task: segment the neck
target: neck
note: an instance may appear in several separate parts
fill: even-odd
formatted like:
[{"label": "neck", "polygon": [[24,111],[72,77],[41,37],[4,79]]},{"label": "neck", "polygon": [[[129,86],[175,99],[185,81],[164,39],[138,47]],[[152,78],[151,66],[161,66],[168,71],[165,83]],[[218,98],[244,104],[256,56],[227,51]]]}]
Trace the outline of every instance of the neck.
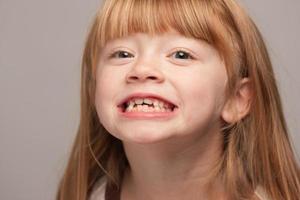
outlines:
[{"label": "neck", "polygon": [[171,200],[178,199],[204,199],[223,199],[224,194],[222,185],[217,175],[222,154],[223,137],[221,133],[216,133],[213,137],[209,134],[198,136],[202,138],[177,138],[162,142],[153,144],[143,144],[123,143],[126,155],[128,159],[130,167],[125,172],[122,187],[121,195],[122,199],[145,199],[143,200],[158,199]]}]

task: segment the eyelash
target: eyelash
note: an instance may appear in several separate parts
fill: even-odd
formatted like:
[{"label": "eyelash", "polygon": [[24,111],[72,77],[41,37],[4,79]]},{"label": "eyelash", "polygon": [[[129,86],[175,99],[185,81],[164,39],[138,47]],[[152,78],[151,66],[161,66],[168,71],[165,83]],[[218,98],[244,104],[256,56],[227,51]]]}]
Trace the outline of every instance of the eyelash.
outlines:
[{"label": "eyelash", "polygon": [[[177,53],[183,53],[186,58],[183,60],[189,59],[189,60],[192,59],[192,60],[195,59],[193,55],[185,50],[179,49],[177,50],[171,54],[169,55],[173,55]],[[180,59],[182,60],[184,59]]]},{"label": "eyelash", "polygon": [[[129,55],[131,56],[129,57],[134,57],[132,54],[126,51],[122,50],[117,50],[119,51],[111,52],[113,53],[109,54],[109,58],[116,58],[116,56],[120,53],[125,53]],[[127,56],[126,58],[128,58]]]},{"label": "eyelash", "polygon": [[[122,50],[119,50],[114,52],[113,51],[110,55],[109,53],[109,58],[117,58],[116,56],[120,53],[126,53],[128,57],[124,57],[126,58],[130,58],[135,56],[130,53],[126,51]],[[186,59],[195,59],[194,56],[190,55],[192,54],[184,50],[176,50],[176,51],[169,55],[168,57],[174,54],[175,53],[183,53]]]}]

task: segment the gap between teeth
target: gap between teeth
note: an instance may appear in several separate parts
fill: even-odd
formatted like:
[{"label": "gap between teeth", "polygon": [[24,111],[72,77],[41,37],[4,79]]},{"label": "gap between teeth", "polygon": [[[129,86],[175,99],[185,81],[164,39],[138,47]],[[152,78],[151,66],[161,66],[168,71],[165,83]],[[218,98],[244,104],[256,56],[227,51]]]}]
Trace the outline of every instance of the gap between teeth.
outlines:
[{"label": "gap between teeth", "polygon": [[146,98],[144,99],[138,99],[130,100],[130,101],[126,103],[125,110],[125,112],[137,112],[135,111],[142,112],[172,112],[172,110],[171,106],[155,99],[152,99]]},{"label": "gap between teeth", "polygon": [[147,105],[136,105],[130,104],[125,110],[125,112],[172,112],[172,109],[170,108],[161,108],[157,106],[151,107],[153,106]]}]

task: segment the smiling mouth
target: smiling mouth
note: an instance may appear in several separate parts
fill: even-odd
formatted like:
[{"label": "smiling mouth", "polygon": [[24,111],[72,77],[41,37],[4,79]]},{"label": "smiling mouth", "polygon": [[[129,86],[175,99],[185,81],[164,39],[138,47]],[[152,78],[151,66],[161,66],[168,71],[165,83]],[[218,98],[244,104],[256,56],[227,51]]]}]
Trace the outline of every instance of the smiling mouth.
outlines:
[{"label": "smiling mouth", "polygon": [[162,101],[158,99],[152,98],[133,98],[135,99],[131,99],[119,106],[120,107],[122,112],[125,113],[169,113],[174,111],[174,110],[178,107],[170,103]]}]

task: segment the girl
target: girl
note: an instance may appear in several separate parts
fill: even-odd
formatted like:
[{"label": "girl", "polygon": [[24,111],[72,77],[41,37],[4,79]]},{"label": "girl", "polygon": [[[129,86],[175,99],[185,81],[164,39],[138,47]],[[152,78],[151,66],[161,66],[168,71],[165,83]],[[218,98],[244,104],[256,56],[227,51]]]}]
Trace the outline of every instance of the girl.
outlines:
[{"label": "girl", "polygon": [[59,187],[57,200],[98,200],[119,199],[123,200],[174,199],[279,200],[298,200],[300,195],[300,174],[290,142],[279,96],[270,60],[261,35],[252,21],[242,8],[233,0],[106,0],[96,17],[87,40],[82,64],[81,105],[81,121],[69,162]]}]

